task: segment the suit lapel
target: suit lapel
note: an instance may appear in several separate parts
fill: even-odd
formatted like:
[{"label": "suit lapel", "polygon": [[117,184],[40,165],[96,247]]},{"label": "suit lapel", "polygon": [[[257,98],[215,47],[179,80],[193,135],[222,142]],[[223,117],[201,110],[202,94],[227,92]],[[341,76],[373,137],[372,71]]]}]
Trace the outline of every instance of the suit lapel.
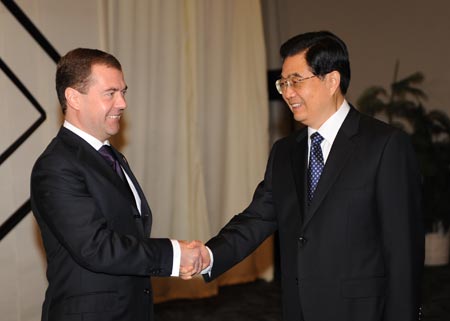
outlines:
[{"label": "suit lapel", "polygon": [[86,157],[86,161],[90,167],[94,168],[99,172],[107,179],[120,191],[122,195],[130,201],[136,209],[136,203],[131,191],[129,187],[127,182],[122,181],[122,180],[111,168],[105,161],[102,157],[95,149],[91,148],[91,150],[85,149],[81,149],[79,153],[88,153],[93,155],[95,157]]},{"label": "suit lapel", "polygon": [[[58,135],[64,142],[76,150],[77,158],[88,167],[94,169],[95,172],[103,176],[113,185],[131,202],[134,207],[136,207],[136,203],[132,194],[130,195],[129,187],[121,179],[111,168],[105,161],[103,158],[94,148],[81,138],[66,128],[62,127]],[[113,149],[115,153],[117,153],[114,148]]]},{"label": "suit lapel", "polygon": [[[318,209],[328,192],[335,182],[345,165],[351,157],[355,146],[351,139],[358,131],[359,121],[359,113],[352,106],[347,116],[338,132],[331,149],[323,171],[319,181],[312,201],[305,215],[303,227],[307,225]],[[306,174],[304,180],[306,183]]]},{"label": "suit lapel", "polygon": [[141,214],[142,222],[144,229],[143,233],[146,236],[150,235],[150,233],[152,222],[152,217],[150,208],[143,192],[126,159],[123,155],[114,148],[113,149],[119,162],[131,180],[133,184],[136,189],[141,200]]},{"label": "suit lapel", "polygon": [[81,163],[85,163],[87,167],[92,168],[98,173],[103,176],[109,181],[116,186],[119,187],[121,180],[119,176],[112,171],[110,166],[106,163],[100,154],[90,145],[84,140],[66,128],[62,127],[58,135],[64,142],[72,148],[76,149],[76,156],[80,161]]},{"label": "suit lapel", "polygon": [[292,151],[292,169],[294,174],[294,178],[295,182],[298,201],[300,205],[300,222],[304,220],[303,213],[305,213],[306,207],[306,181],[307,159],[307,151],[308,147],[307,136],[307,132],[306,128],[300,132],[296,139],[296,142]]},{"label": "suit lapel", "polygon": [[[125,161],[125,157],[112,146],[111,147],[113,152],[116,158],[119,162],[122,168],[131,179],[135,187],[137,186],[137,182],[133,181],[134,176],[133,176],[126,160]],[[136,206],[137,206],[136,201],[130,186],[129,185],[125,177],[125,181],[120,180],[120,182],[121,186],[125,186],[126,187],[127,195],[129,199],[133,204],[136,209],[138,210]]]}]

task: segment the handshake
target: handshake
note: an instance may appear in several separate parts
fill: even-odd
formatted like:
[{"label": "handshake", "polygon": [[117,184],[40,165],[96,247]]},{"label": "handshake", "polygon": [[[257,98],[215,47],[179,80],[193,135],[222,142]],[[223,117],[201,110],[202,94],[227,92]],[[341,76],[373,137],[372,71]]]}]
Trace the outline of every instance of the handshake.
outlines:
[{"label": "handshake", "polygon": [[211,262],[210,254],[207,248],[202,242],[198,241],[193,241],[189,242],[185,241],[178,241],[180,246],[181,252],[180,268],[179,275],[181,279],[188,280],[194,276],[201,273],[204,270],[210,266]]}]

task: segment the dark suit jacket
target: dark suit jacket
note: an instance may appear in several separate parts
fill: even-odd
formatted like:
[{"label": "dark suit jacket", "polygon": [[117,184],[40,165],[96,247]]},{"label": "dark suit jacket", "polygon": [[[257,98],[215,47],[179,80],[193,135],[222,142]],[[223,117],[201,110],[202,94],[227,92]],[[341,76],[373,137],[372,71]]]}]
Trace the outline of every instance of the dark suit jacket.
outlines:
[{"label": "dark suit jacket", "polygon": [[215,278],[248,255],[267,237],[278,229],[280,240],[281,274],[283,313],[285,321],[376,321],[412,321],[418,318],[424,242],[422,225],[420,176],[413,149],[406,134],[383,123],[363,115],[352,107],[335,139],[311,204],[308,209],[306,202],[306,180],[308,141],[306,128],[273,144],[264,179],[258,186],[252,202],[244,212],[236,216],[212,239],[207,244],[214,254],[214,262],[210,280]]},{"label": "dark suit jacket", "polygon": [[150,209],[143,193],[123,156],[114,150],[120,162],[137,189],[142,201],[142,218],[139,214],[133,197],[128,188],[96,150],[81,138],[65,128],[61,128],[58,134],[38,159],[33,169],[31,179],[31,199],[32,209],[39,225],[47,257],[47,269],[48,287],[43,306],[42,321],[92,320],[143,321],[153,320],[152,312],[152,296],[149,275],[169,276],[172,270],[173,250],[169,239],[149,239],[152,218]]}]

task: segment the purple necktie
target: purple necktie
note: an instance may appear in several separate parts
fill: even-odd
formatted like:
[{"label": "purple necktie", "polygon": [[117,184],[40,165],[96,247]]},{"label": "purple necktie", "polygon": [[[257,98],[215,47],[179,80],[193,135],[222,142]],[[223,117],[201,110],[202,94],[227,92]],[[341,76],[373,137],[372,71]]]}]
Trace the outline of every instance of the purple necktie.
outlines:
[{"label": "purple necktie", "polygon": [[312,200],[319,180],[324,167],[324,162],[322,150],[320,145],[324,138],[317,132],[316,132],[311,135],[310,158],[308,170],[307,174],[308,184],[308,206]]},{"label": "purple necktie", "polygon": [[126,182],[122,169],[119,162],[116,158],[112,149],[109,145],[103,145],[98,151],[101,155],[113,169],[119,176],[122,180],[122,181]]}]

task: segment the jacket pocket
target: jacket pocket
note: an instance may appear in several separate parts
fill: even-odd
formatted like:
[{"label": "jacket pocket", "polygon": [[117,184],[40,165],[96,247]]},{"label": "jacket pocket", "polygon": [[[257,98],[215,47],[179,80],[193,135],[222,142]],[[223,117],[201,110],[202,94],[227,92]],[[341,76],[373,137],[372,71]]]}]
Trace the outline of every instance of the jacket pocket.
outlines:
[{"label": "jacket pocket", "polygon": [[68,298],[61,303],[65,314],[91,313],[95,313],[111,311],[118,307],[118,293],[110,291],[112,292],[103,292],[89,293],[81,295],[73,296]]},{"label": "jacket pocket", "polygon": [[386,284],[386,277],[374,277],[372,278],[348,279],[342,280],[341,289],[342,295],[346,298],[356,298],[373,297],[384,296],[385,292]]}]

